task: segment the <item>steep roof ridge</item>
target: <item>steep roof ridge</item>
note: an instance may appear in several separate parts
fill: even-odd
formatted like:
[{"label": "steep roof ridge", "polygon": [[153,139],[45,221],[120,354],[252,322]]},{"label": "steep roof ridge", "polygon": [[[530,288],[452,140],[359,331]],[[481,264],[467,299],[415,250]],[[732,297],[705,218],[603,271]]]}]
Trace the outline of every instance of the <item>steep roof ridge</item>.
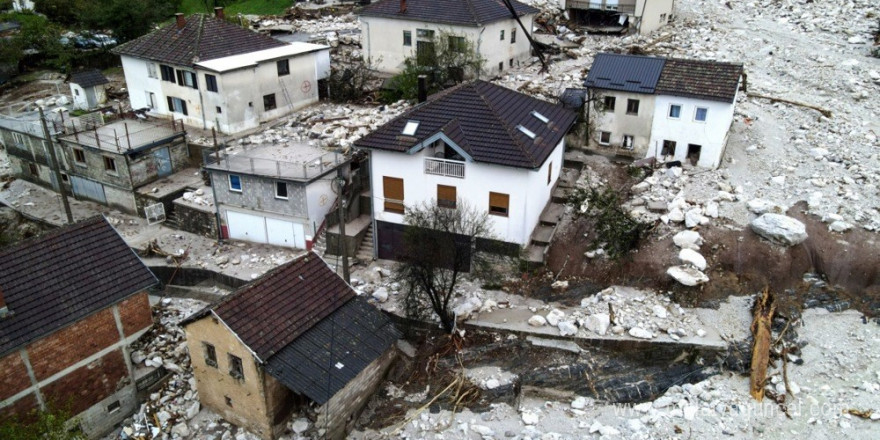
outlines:
[{"label": "steep roof ridge", "polygon": [[195,42],[194,47],[194,52],[192,58],[192,63],[194,64],[201,61],[201,42],[204,32],[205,14],[198,14],[198,22],[197,26]]},{"label": "steep roof ridge", "polygon": [[[478,96],[485,102],[495,118],[501,122],[500,124],[513,142],[514,145],[523,153],[524,157],[528,158],[533,167],[537,168],[536,161],[532,154],[528,150],[520,141],[518,136],[515,131],[516,127],[510,127],[507,120],[500,115],[494,105],[481,92],[477,91]],[[481,80],[479,80],[473,84],[475,85],[480,84],[492,84]]]},{"label": "steep roof ridge", "polygon": [[464,0],[464,1],[469,12],[472,18],[474,23],[481,24],[482,24],[476,12],[475,8],[473,4],[473,0]]}]

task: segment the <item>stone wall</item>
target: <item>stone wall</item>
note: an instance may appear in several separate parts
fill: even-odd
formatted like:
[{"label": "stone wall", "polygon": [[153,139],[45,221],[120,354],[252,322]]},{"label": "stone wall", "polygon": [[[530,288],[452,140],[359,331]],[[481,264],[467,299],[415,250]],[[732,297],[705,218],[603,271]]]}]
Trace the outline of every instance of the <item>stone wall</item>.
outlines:
[{"label": "stone wall", "polygon": [[173,203],[175,215],[177,219],[179,229],[192,233],[215,239],[219,237],[219,229],[217,224],[216,215],[213,209],[206,207],[203,209],[184,203],[175,202]]},{"label": "stone wall", "polygon": [[242,174],[237,174],[241,180],[241,191],[232,191],[229,186],[228,173],[217,171],[211,171],[212,183],[214,190],[217,205],[227,205],[241,207],[257,211],[261,211],[306,219],[308,215],[305,185],[299,182],[287,181],[288,200],[275,198],[275,179]]}]

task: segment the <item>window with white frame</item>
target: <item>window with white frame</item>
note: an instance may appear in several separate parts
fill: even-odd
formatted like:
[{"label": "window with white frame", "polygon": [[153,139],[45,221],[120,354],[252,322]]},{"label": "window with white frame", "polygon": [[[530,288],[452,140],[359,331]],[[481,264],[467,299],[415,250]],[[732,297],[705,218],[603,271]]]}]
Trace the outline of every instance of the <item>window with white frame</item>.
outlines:
[{"label": "window with white frame", "polygon": [[611,136],[611,132],[605,131],[601,131],[599,134],[599,144],[604,145],[608,145],[610,144]]},{"label": "window with white frame", "polygon": [[229,190],[236,192],[242,192],[242,186],[241,177],[238,175],[231,174],[228,176]]},{"label": "window with white frame", "polygon": [[707,118],[708,109],[703,107],[697,107],[695,111],[695,113],[694,120],[698,122],[705,122]]},{"label": "window with white frame", "polygon": [[668,113],[668,117],[674,119],[679,119],[680,117],[682,106],[678,104],[670,104]]},{"label": "window with white frame", "polygon": [[284,200],[288,200],[288,186],[286,182],[280,181],[276,181],[275,188],[275,198]]},{"label": "window with white frame", "polygon": [[634,136],[632,135],[624,135],[623,137],[623,141],[622,146],[624,149],[631,150],[634,148]]},{"label": "window with white frame", "polygon": [[403,45],[406,46],[412,46],[412,32],[408,30],[404,30],[403,33]]}]

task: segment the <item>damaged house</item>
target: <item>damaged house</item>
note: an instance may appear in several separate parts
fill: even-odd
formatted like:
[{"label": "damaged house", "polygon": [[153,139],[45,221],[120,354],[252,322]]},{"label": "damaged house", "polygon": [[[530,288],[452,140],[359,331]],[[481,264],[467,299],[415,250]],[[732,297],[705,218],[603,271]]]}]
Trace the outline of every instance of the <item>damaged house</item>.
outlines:
[{"label": "damaged house", "polygon": [[668,23],[673,14],[675,0],[564,0],[565,8],[571,21],[576,23],[589,32],[596,33],[635,33],[643,35],[658,29]]},{"label": "damaged house", "polygon": [[277,119],[318,101],[320,89],[326,90],[325,80],[330,72],[329,47],[301,42],[289,44],[241,27],[225,20],[222,8],[215,8],[215,16],[197,14],[187,17],[179,13],[173,22],[151,33],[116,47],[111,52],[120,55],[132,108],[149,110],[150,114],[168,116],[183,120],[185,124],[204,129],[214,128],[224,133],[234,133],[257,127],[262,123]]},{"label": "damaged house", "polygon": [[159,282],[108,222],[101,215],[51,231],[42,236],[0,251],[0,396],[0,421],[11,417],[28,418],[34,409],[63,408],[67,405],[87,435],[98,438],[134,411],[138,403],[135,394],[151,383],[152,371],[136,368],[131,361],[129,346],[152,327],[152,316],[147,292]]},{"label": "damaged house", "polygon": [[538,9],[514,0],[509,1],[516,12],[516,19],[502,0],[380,0],[362,8],[358,14],[361,25],[361,40],[365,59],[371,59],[377,70],[390,73],[400,73],[404,68],[406,58],[415,58],[420,65],[433,65],[438,38],[448,38],[446,45],[451,48],[462,47],[462,42],[467,40],[485,61],[483,71],[493,73],[502,72],[530,58],[530,43],[523,29],[530,33]]},{"label": "damaged house", "polygon": [[576,119],[576,113],[554,104],[478,79],[436,94],[357,141],[354,146],[370,151],[372,207],[379,259],[396,259],[399,252],[405,227],[404,214],[406,206],[433,200],[441,206],[455,208],[459,200],[488,214],[496,239],[518,248],[527,245],[551,197],[562,168],[566,134]]},{"label": "damaged house", "polygon": [[317,427],[327,430],[325,438],[343,438],[351,428],[361,409],[379,385],[396,354],[395,342],[400,336],[388,317],[361,298],[315,254],[311,252],[277,268],[184,321],[185,330],[200,401],[227,420],[248,430],[267,440],[275,438],[284,430],[286,421],[295,410],[310,411]]},{"label": "damaged house", "polygon": [[740,83],[743,75],[743,65],[724,62],[665,58],[605,53],[599,53],[596,57],[584,83],[588,91],[585,108],[587,123],[587,148],[598,153],[613,154],[637,158],[655,157],[661,160],[687,161],[693,165],[708,168],[719,167],[727,143]]}]

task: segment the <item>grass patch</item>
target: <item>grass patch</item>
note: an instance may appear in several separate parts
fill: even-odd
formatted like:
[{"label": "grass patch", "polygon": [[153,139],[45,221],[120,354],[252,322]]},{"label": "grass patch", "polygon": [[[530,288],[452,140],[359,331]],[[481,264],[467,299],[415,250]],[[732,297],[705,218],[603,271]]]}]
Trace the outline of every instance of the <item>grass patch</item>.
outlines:
[{"label": "grass patch", "polygon": [[[237,0],[228,4],[225,8],[225,13],[230,14],[275,15],[281,15],[290,7],[294,4],[294,0]],[[213,12],[212,8],[209,10],[206,6],[205,0],[181,0],[180,11],[186,14]]]}]

